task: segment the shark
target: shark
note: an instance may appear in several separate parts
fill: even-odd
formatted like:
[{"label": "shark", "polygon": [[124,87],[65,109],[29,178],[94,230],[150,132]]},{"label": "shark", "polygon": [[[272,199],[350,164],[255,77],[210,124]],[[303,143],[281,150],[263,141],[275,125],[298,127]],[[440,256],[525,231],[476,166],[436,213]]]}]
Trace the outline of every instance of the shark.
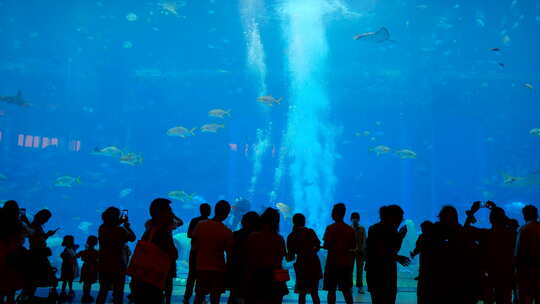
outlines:
[{"label": "shark", "polygon": [[31,106],[30,105],[30,103],[23,99],[22,94],[23,93],[19,90],[15,96],[0,96],[0,102],[3,102],[20,106],[25,107]]},{"label": "shark", "polygon": [[512,176],[505,173],[502,173],[504,179],[503,183],[506,185],[523,186],[536,186],[540,185],[540,171],[537,171],[524,176]]}]

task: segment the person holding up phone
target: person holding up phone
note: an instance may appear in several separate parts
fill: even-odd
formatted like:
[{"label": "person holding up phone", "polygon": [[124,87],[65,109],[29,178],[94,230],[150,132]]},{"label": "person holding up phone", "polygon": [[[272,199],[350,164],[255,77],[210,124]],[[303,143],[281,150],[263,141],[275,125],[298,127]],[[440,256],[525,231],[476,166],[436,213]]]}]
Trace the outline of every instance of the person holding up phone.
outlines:
[{"label": "person holding up phone", "polygon": [[117,207],[109,207],[103,212],[102,217],[103,223],[100,227],[98,232],[99,248],[98,270],[99,274],[99,283],[100,287],[96,303],[101,304],[105,303],[107,297],[110,290],[112,290],[114,304],[119,304],[123,303],[125,278],[125,274],[127,267],[127,262],[125,258],[125,248],[128,242],[134,242],[136,238],[135,234],[131,229],[128,217],[126,212],[123,214]]}]

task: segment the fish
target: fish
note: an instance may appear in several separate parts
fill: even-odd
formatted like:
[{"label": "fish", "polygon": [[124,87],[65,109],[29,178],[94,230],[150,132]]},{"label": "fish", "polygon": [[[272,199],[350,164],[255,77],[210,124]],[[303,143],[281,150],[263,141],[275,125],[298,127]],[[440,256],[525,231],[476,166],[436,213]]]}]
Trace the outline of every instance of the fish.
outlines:
[{"label": "fish", "polygon": [[387,146],[381,145],[379,145],[375,147],[369,149],[370,152],[373,152],[377,154],[377,156],[380,156],[382,154],[386,154],[390,152],[391,150],[391,148]]},{"label": "fish", "polygon": [[529,88],[527,89],[532,89],[535,87],[530,83],[524,83],[524,87]]},{"label": "fish", "polygon": [[225,125],[223,124],[206,124],[201,127],[201,131],[207,133],[215,133],[220,129],[225,127]]},{"label": "fish", "polygon": [[208,113],[210,117],[223,118],[226,116],[230,117],[231,116],[231,112],[230,108],[229,110],[218,109],[214,109],[210,111]]},{"label": "fish", "polygon": [[19,105],[17,106],[27,107],[31,105],[28,101],[24,100],[22,96],[22,92],[19,90],[15,96],[0,96],[0,101],[3,102],[10,104]]},{"label": "fish", "polygon": [[279,211],[284,217],[284,219],[291,218],[291,209],[287,204],[280,202],[279,202],[275,204],[276,207]]},{"label": "fish", "polygon": [[142,164],[144,159],[143,159],[142,155],[136,153],[130,152],[129,153],[123,154],[120,158],[120,163],[127,164],[133,166]]},{"label": "fish", "polygon": [[537,171],[524,176],[514,176],[504,173],[502,173],[503,178],[503,184],[507,185],[520,186],[536,186],[540,185],[540,171]]},{"label": "fish", "polygon": [[86,221],[82,221],[78,226],[77,228],[81,230],[86,233],[89,233],[89,229],[93,224],[93,223]]},{"label": "fish", "polygon": [[404,149],[400,150],[394,151],[396,152],[394,153],[402,159],[416,159],[417,157],[417,153],[411,150],[407,149]]},{"label": "fish", "polygon": [[135,13],[131,12],[126,15],[126,20],[132,22],[137,21],[138,17]]},{"label": "fish", "polygon": [[511,41],[511,39],[508,35],[504,35],[501,40],[504,43],[502,44],[509,45]]},{"label": "fish", "polygon": [[124,153],[118,147],[114,146],[108,146],[104,148],[97,148],[97,146],[91,154],[96,155],[112,157],[119,157]]},{"label": "fish", "polygon": [[383,27],[380,28],[380,29],[374,32],[367,32],[353,36],[354,41],[355,40],[362,40],[379,43],[385,42],[390,40],[390,34],[387,28]]},{"label": "fish", "polygon": [[119,194],[120,199],[121,198],[124,198],[130,194],[132,193],[133,189],[129,188],[124,188],[126,189],[121,190]]},{"label": "fish", "polygon": [[189,194],[184,191],[180,190],[173,190],[175,191],[170,191],[167,195],[169,198],[183,202],[193,202],[195,199],[197,195],[195,193]]},{"label": "fish", "polygon": [[492,48],[489,50],[493,51],[498,52],[502,49],[495,47],[497,48]]},{"label": "fish", "polygon": [[180,126],[175,127],[171,128],[166,132],[167,136],[175,137],[179,137],[184,138],[191,136],[195,136],[195,134],[194,132],[198,129],[196,128],[188,129],[184,127]]},{"label": "fish", "polygon": [[[530,130],[529,133],[530,134],[536,136],[540,136],[540,128],[534,128]],[[1,177],[0,179],[1,181]]]},{"label": "fish", "polygon": [[275,104],[280,104],[283,99],[283,97],[277,99],[271,95],[266,95],[268,96],[261,96],[257,98],[257,102],[270,106],[272,106]]},{"label": "fish", "polygon": [[0,181],[4,181],[8,180],[8,177],[5,175],[0,173]]},{"label": "fish", "polygon": [[366,131],[361,132],[357,132],[356,131],[355,136],[359,137],[360,136],[370,136],[371,134],[371,132],[366,130]]},{"label": "fish", "polygon": [[58,177],[55,181],[54,186],[59,187],[69,187],[67,188],[73,187],[74,184],[80,184],[82,183],[80,177],[64,176],[60,176],[62,177]]},{"label": "fish", "polygon": [[500,62],[497,64],[502,68],[506,67],[505,66],[505,64]]}]

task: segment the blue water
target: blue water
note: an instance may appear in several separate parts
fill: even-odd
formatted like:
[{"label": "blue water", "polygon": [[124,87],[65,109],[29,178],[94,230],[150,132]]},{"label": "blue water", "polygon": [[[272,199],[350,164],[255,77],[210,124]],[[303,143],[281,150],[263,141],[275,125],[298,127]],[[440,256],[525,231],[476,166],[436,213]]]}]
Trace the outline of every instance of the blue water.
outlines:
[{"label": "blue water", "polygon": [[[403,206],[407,218],[418,224],[425,219],[435,220],[441,205],[452,204],[464,211],[472,201],[491,199],[507,209],[508,214],[521,220],[519,208],[524,204],[539,204],[540,181],[516,185],[504,185],[502,173],[523,177],[540,170],[540,137],[528,132],[540,126],[540,56],[540,1],[382,1],[322,0],[70,1],[4,0],[0,2],[0,96],[13,96],[20,90],[29,107],[0,103],[1,200],[15,199],[32,214],[45,207],[54,212],[49,228],[62,227],[58,235],[73,234],[81,245],[87,236],[96,232],[101,212],[111,204],[127,210],[136,232],[141,235],[150,200],[176,190],[195,195],[189,201],[172,200],[175,211],[185,221],[196,215],[199,202],[247,197],[256,212],[280,202],[290,207],[290,214],[283,213],[282,233],[288,234],[292,212],[304,212],[309,224],[320,232],[330,222],[329,210],[334,202],[344,201],[351,211],[360,211],[365,227],[377,221],[379,206],[393,202]],[[92,155],[93,150],[110,146],[142,155],[143,162],[134,166],[120,162],[118,157]],[[174,127],[198,128],[207,123],[226,124],[215,134],[196,130],[194,136],[184,138],[167,136],[167,130]],[[391,41],[379,43],[352,39],[354,35],[375,31],[387,27]],[[81,179],[70,187],[56,187],[55,180],[63,175]],[[284,99],[271,107],[256,101],[265,94]],[[231,117],[220,118],[208,117],[208,110],[231,109]],[[401,159],[395,152],[406,148],[416,152],[416,159]],[[382,144],[391,151],[378,156],[371,149]],[[58,145],[44,147],[44,138],[58,140]],[[180,247],[184,243],[185,227],[177,232]],[[486,225],[485,211],[481,223]]]}]

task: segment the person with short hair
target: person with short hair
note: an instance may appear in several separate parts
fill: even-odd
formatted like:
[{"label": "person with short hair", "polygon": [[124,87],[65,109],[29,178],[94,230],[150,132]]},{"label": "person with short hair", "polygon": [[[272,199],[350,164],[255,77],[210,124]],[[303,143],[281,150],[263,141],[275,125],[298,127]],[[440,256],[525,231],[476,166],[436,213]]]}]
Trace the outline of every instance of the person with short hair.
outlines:
[{"label": "person with short hair", "polygon": [[367,241],[367,248],[366,275],[368,287],[373,304],[390,304],[395,303],[397,296],[397,262],[404,266],[408,266],[410,262],[409,258],[398,254],[407,231],[405,226],[398,230],[403,221],[404,213],[400,206],[394,205],[380,207],[380,222],[371,226],[369,229]]},{"label": "person with short hair", "polygon": [[194,229],[192,236],[193,243],[196,253],[196,260],[197,280],[195,290],[195,304],[202,304],[206,295],[210,295],[210,300],[211,304],[219,304],[221,295],[225,292],[225,275],[227,270],[225,256],[225,252],[229,257],[233,244],[233,234],[231,230],[223,224],[230,212],[231,208],[230,204],[224,200],[220,200],[215,206],[215,214],[213,219],[199,222]]},{"label": "person with short hair", "polygon": [[516,254],[517,274],[518,280],[519,298],[521,303],[525,304],[540,303],[540,223],[538,220],[538,208],[532,205],[527,205],[522,210],[524,219],[527,223],[520,229]]},{"label": "person with short hair", "polygon": [[102,219],[103,223],[99,228],[98,232],[99,250],[98,268],[99,276],[99,292],[96,300],[96,304],[104,304],[107,298],[109,291],[112,290],[114,304],[122,304],[124,296],[124,288],[127,266],[124,256],[124,252],[125,245],[129,242],[134,242],[136,238],[135,234],[131,229],[129,221],[127,217],[122,217],[119,209],[115,207],[108,207],[102,214]]},{"label": "person with short hair", "polygon": [[328,291],[327,298],[328,304],[336,304],[336,292],[338,288],[341,291],[347,304],[353,304],[353,299],[352,295],[354,260],[354,252],[356,245],[354,229],[350,226],[344,223],[344,219],[346,212],[346,206],[342,202],[334,205],[332,212],[332,218],[335,222],[326,228],[323,239],[324,243],[323,248],[328,251],[324,274],[324,283],[323,289]]},{"label": "person with short hair", "polygon": [[317,254],[321,247],[321,243],[315,232],[311,229],[305,227],[306,219],[303,214],[295,214],[293,217],[293,229],[287,238],[288,259],[292,261],[296,258],[294,265],[294,269],[296,274],[296,283],[295,290],[299,295],[299,304],[306,304],[306,295],[310,293],[313,304],[319,304],[320,300],[318,292],[319,282],[322,277],[321,263]]},{"label": "person with short hair", "polygon": [[211,213],[211,207],[208,203],[204,203],[199,206],[200,216],[196,217],[191,220],[189,224],[187,233],[187,237],[191,239],[191,246],[189,256],[189,267],[184,296],[183,300],[184,304],[188,304],[192,296],[194,287],[196,282],[196,253],[195,249],[193,245],[193,232],[198,223],[202,221],[208,220]]},{"label": "person with short hair", "polygon": [[364,227],[360,225],[360,214],[357,212],[353,212],[351,215],[351,226],[355,232],[355,238],[356,246],[354,250],[354,261],[356,265],[356,286],[360,294],[364,294],[363,287],[363,273],[365,260],[366,240],[366,231]]},{"label": "person with short hair", "polygon": [[98,239],[96,235],[92,235],[87,238],[85,250],[81,251],[77,255],[83,261],[83,265],[81,271],[80,280],[83,285],[83,294],[81,300],[82,303],[90,303],[94,302],[94,298],[91,295],[91,289],[93,284],[97,282],[98,278],[98,271],[97,269],[99,252],[95,248],[98,243]]}]

